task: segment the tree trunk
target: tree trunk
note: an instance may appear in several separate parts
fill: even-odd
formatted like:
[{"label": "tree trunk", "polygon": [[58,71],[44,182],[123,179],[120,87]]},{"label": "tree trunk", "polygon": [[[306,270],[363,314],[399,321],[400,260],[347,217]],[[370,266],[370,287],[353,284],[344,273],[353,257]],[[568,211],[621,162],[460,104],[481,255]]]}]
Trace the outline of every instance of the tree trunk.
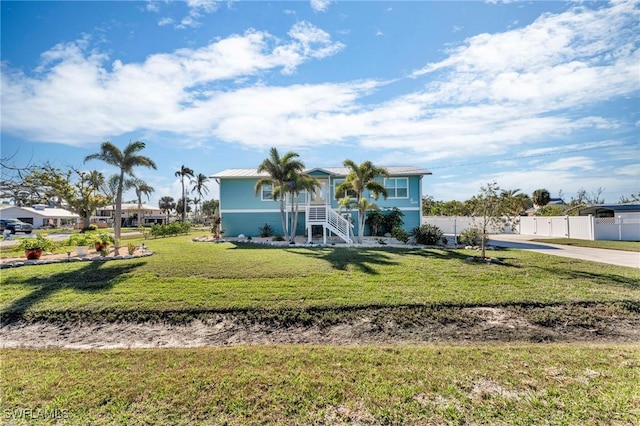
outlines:
[{"label": "tree trunk", "polygon": [[114,216],[114,254],[115,256],[119,255],[119,241],[121,237],[121,218],[122,214],[121,205],[122,196],[124,180],[124,171],[125,170],[121,169],[120,178],[117,190],[116,198],[116,202]]}]

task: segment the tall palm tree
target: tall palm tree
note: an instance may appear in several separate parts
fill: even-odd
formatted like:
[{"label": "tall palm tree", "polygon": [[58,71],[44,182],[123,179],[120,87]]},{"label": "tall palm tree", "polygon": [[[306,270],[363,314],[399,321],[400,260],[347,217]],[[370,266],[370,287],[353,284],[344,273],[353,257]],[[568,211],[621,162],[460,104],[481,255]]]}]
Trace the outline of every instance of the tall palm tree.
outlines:
[{"label": "tall palm tree", "polygon": [[201,173],[199,173],[195,178],[190,181],[193,185],[192,190],[198,195],[198,199],[193,201],[196,207],[196,212],[195,214],[197,218],[198,216],[197,206],[199,202],[200,203],[204,195],[208,194],[209,190],[206,184],[207,181],[209,180],[207,176]]},{"label": "tall palm tree", "polygon": [[293,177],[287,184],[291,202],[291,213],[290,220],[291,218],[290,236],[289,238],[291,242],[295,239],[299,209],[299,201],[298,199],[301,192],[306,191],[309,195],[321,186],[317,179],[311,176],[304,174],[299,174]]},{"label": "tall palm tree", "polygon": [[169,215],[171,211],[172,210],[176,208],[176,204],[173,197],[168,196],[164,196],[160,198],[159,203],[159,207],[162,212],[167,214],[167,224],[169,220]]},{"label": "tall palm tree", "polygon": [[388,177],[390,173],[384,168],[373,165],[370,161],[366,161],[359,165],[348,159],[342,163],[349,171],[344,182],[337,186],[335,192],[337,198],[339,194],[355,194],[355,201],[358,211],[358,241],[362,244],[367,209],[371,208],[372,204],[363,196],[365,190],[369,190],[376,200],[381,195],[387,198],[387,192],[383,184],[375,180],[378,177]]},{"label": "tall palm tree", "polygon": [[[185,177],[194,177],[194,171],[186,166],[182,165],[180,170],[176,171],[175,174],[176,177],[180,177],[182,189],[182,199],[185,200],[186,198],[184,180]],[[186,222],[187,204],[183,202],[182,205],[183,206],[182,213],[182,222]]]},{"label": "tall palm tree", "polygon": [[281,221],[283,231],[286,235],[287,230],[285,212],[285,200],[288,190],[286,184],[304,171],[304,164],[298,160],[299,156],[297,153],[291,151],[280,157],[277,148],[273,147],[270,150],[269,157],[264,160],[257,168],[257,173],[265,173],[269,176],[259,179],[255,186],[256,195],[260,192],[263,186],[271,185],[272,189],[273,199],[278,200],[280,205]]},{"label": "tall palm tree", "polygon": [[150,158],[137,154],[145,148],[145,143],[140,141],[130,142],[123,151],[110,142],[102,142],[100,152],[87,156],[84,161],[96,159],[103,161],[108,164],[117,167],[120,171],[115,203],[115,219],[114,228],[115,240],[114,245],[115,255],[119,255],[119,241],[121,234],[122,196],[125,174],[133,177],[133,171],[134,167],[141,166],[157,169],[156,165]]},{"label": "tall palm tree", "polygon": [[138,225],[144,225],[144,212],[142,209],[142,196],[146,195],[148,200],[150,199],[150,195],[155,189],[142,180],[138,178],[133,178],[129,183],[131,188],[134,188],[136,195],[138,203]]}]

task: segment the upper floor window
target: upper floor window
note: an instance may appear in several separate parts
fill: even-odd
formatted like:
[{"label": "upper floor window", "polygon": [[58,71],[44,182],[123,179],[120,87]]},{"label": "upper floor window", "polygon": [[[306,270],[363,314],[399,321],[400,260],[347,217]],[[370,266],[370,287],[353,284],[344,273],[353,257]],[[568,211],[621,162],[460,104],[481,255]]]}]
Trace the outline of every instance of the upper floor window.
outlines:
[{"label": "upper floor window", "polygon": [[264,185],[262,185],[261,190],[261,200],[264,201],[273,201],[273,189],[272,185],[268,184]]},{"label": "upper floor window", "polygon": [[388,194],[388,198],[408,198],[408,178],[404,177],[399,178],[388,178],[384,180],[384,186]]}]

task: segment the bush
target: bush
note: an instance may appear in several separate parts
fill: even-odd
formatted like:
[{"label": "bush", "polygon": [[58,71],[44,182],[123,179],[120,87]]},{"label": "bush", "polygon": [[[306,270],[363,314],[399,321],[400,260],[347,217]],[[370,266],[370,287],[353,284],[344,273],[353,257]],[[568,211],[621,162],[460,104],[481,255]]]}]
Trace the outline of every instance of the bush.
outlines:
[{"label": "bush", "polygon": [[[477,228],[470,228],[461,232],[458,237],[458,243],[471,246],[479,246],[482,244],[482,240],[483,236],[481,230]],[[486,244],[489,238],[486,235],[484,238]]]},{"label": "bush", "polygon": [[427,224],[417,227],[413,228],[410,235],[415,238],[417,244],[430,245],[437,245],[442,237],[444,233],[436,226]]},{"label": "bush", "polygon": [[275,241],[285,241],[284,237],[283,236],[278,234],[279,235],[275,235],[272,240]]},{"label": "bush", "polygon": [[191,224],[187,222],[172,222],[174,223],[163,225],[152,225],[151,230],[151,235],[155,237],[176,236],[180,234],[185,234],[189,232],[191,227]]},{"label": "bush", "polygon": [[267,237],[271,236],[272,232],[272,230],[271,226],[267,223],[266,222],[263,226],[258,228],[260,237]]},{"label": "bush", "polygon": [[42,235],[38,235],[34,238],[28,238],[22,239],[18,245],[19,248],[23,250],[41,250],[45,252],[49,252],[54,250],[58,245],[53,241],[43,237]]},{"label": "bush", "polygon": [[409,234],[404,228],[398,227],[394,227],[391,231],[391,236],[397,240],[402,242],[406,244],[408,241],[410,237],[409,238]]}]

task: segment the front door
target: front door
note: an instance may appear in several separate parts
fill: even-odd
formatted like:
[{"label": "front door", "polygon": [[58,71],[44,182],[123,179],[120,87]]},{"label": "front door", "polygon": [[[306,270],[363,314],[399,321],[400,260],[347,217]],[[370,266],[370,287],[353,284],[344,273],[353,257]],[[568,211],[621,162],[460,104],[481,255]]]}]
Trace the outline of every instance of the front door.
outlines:
[{"label": "front door", "polygon": [[329,194],[329,183],[328,179],[317,179],[319,183],[319,187],[311,194],[311,205],[325,205],[329,204],[328,200]]}]

